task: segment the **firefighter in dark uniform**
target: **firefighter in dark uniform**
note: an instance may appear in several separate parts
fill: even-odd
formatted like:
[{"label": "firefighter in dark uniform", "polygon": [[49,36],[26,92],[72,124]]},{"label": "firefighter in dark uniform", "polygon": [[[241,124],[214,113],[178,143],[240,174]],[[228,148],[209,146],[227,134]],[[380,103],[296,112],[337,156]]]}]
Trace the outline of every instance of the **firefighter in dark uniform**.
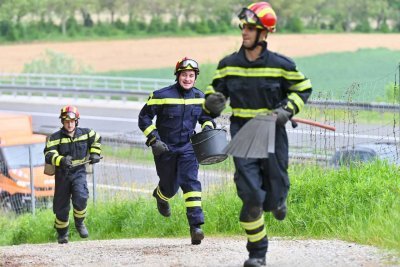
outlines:
[{"label": "firefighter in dark uniform", "polygon": [[51,164],[55,166],[55,190],[53,204],[53,210],[56,216],[54,225],[58,234],[58,243],[68,243],[70,202],[72,199],[74,222],[77,230],[81,238],[88,238],[88,231],[83,222],[86,216],[87,202],[89,195],[86,177],[86,169],[84,164],[80,164],[87,160],[88,154],[91,165],[100,162],[101,146],[101,138],[99,134],[90,129],[77,127],[80,116],[77,108],[73,106],[66,106],[61,109],[60,117],[63,126],[60,130],[52,134],[48,140],[44,151],[46,163]]},{"label": "firefighter in dark uniform", "polygon": [[[211,117],[203,112],[202,106],[204,102],[204,93],[193,86],[199,73],[199,67],[197,61],[185,57],[177,63],[175,68],[176,84],[154,91],[150,96],[140,112],[138,125],[147,138],[146,146],[151,146],[159,180],[158,186],[154,190],[153,195],[156,199],[158,211],[165,217],[169,217],[171,213],[168,201],[175,195],[181,187],[185,202],[187,218],[190,226],[191,242],[194,245],[200,244],[204,236],[201,226],[204,222],[204,216],[201,206],[201,184],[198,178],[199,165],[190,142],[190,137],[194,134],[197,121],[201,125],[202,130],[213,129],[215,124]],[[156,120],[154,125],[152,120],[156,115]]]},{"label": "firefighter in dark uniform", "polygon": [[242,38],[242,45],[239,51],[224,58],[219,62],[213,81],[206,89],[205,110],[213,117],[219,116],[225,106],[226,99],[229,98],[232,111],[230,130],[233,137],[243,125],[258,114],[271,113],[276,117],[276,129],[275,154],[271,154],[265,159],[249,159],[234,157],[235,171],[234,180],[237,188],[237,192],[243,203],[240,215],[240,222],[247,235],[247,249],[250,257],[245,261],[244,266],[265,266],[268,243],[264,221],[264,211],[271,212],[277,220],[283,220],[287,212],[286,199],[289,191],[288,162],[288,140],[285,125],[294,115],[301,111],[312,91],[311,82],[302,73],[298,71],[295,64],[291,59],[268,50],[266,40],[268,32],[274,32],[277,18],[270,4],[266,2],[257,2],[242,9],[239,15]]}]

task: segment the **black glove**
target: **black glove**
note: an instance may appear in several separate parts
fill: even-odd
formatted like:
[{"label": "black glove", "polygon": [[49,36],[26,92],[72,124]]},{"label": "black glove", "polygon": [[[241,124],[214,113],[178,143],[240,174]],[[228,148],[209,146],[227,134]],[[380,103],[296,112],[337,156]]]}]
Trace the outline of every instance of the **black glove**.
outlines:
[{"label": "black glove", "polygon": [[293,114],[293,112],[289,109],[281,107],[280,107],[276,109],[272,112],[277,115],[276,124],[282,126],[283,126],[292,118]]},{"label": "black glove", "polygon": [[65,156],[61,159],[60,164],[61,167],[68,169],[72,167],[72,157],[68,155],[69,156]]},{"label": "black glove", "polygon": [[95,153],[91,153],[89,157],[90,163],[90,164],[94,164],[100,162],[100,155]]},{"label": "black glove", "polygon": [[226,99],[224,95],[218,91],[207,96],[204,105],[207,113],[207,110],[213,118],[218,117],[225,108],[226,103]]},{"label": "black glove", "polygon": [[202,130],[202,131],[206,131],[214,129],[212,126],[208,125],[207,125],[203,127]]},{"label": "black glove", "polygon": [[161,140],[157,140],[151,145],[152,149],[153,155],[158,156],[168,151],[169,151],[169,149],[167,145],[163,142]]}]

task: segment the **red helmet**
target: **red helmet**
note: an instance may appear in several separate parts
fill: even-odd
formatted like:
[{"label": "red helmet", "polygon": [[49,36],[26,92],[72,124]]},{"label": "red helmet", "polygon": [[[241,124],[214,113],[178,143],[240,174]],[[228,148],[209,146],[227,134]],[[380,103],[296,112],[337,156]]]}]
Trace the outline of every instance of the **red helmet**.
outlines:
[{"label": "red helmet", "polygon": [[269,32],[275,32],[276,23],[277,21],[277,17],[271,5],[267,2],[259,2],[251,4],[246,8],[243,8],[238,16],[240,20],[243,24],[252,24],[258,26],[256,28],[265,29]]},{"label": "red helmet", "polygon": [[177,62],[175,69],[174,75],[176,75],[182,71],[185,70],[194,70],[197,77],[198,74],[199,76],[199,72],[200,72],[198,63],[194,60],[187,57],[184,57],[183,59]]},{"label": "red helmet", "polygon": [[77,121],[80,117],[79,111],[78,110],[75,106],[67,105],[68,106],[64,106],[61,110],[59,118],[61,118],[62,121],[67,120],[73,120]]}]

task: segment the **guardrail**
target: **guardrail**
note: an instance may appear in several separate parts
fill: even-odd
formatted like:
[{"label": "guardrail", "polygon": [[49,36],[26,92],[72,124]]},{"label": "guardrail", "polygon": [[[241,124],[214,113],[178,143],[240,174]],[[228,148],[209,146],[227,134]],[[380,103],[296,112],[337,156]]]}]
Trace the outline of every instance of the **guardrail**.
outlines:
[{"label": "guardrail", "polygon": [[[137,78],[88,75],[71,75],[49,74],[29,74],[23,73],[19,74],[11,73],[0,73],[0,94],[6,94],[15,96],[22,95],[33,96],[33,95],[46,97],[51,96],[95,99],[96,98],[129,100],[138,101],[146,99],[150,92],[175,83],[173,80],[165,79]],[[400,104],[378,103],[361,103],[344,101],[316,100],[310,99],[307,104],[308,106],[337,109],[370,110],[400,112]]]},{"label": "guardrail", "polygon": [[120,98],[125,100],[130,97],[134,100],[138,98],[148,97],[149,92],[156,90],[174,83],[174,80],[164,79],[138,78],[105,76],[87,75],[71,75],[49,74],[31,74],[23,73],[19,74],[11,73],[0,73],[0,94],[10,94],[16,96],[22,94],[30,96],[35,95],[50,96],[54,95],[60,97],[64,96],[83,97],[89,97],[91,98],[100,96],[108,99],[112,97]]}]

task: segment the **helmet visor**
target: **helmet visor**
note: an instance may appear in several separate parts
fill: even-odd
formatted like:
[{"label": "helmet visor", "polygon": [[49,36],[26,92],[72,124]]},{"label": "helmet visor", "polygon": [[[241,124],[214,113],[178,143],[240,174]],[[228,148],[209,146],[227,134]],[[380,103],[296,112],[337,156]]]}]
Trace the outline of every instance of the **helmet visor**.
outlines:
[{"label": "helmet visor", "polygon": [[241,12],[239,13],[238,18],[245,24],[251,24],[256,25],[262,28],[264,28],[258,16],[251,10],[247,8],[243,8]]}]

